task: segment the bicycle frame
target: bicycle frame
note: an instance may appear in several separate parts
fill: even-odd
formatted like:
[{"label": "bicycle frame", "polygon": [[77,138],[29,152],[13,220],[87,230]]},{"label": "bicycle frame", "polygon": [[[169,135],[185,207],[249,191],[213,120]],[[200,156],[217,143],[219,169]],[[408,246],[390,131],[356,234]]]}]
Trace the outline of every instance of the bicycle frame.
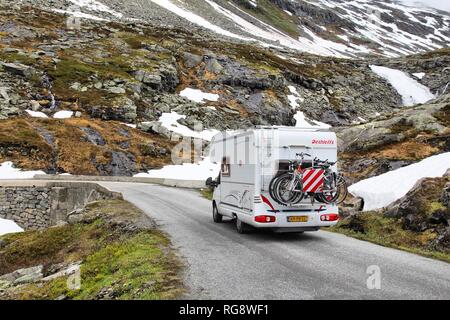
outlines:
[{"label": "bicycle frame", "polygon": [[[303,192],[303,187],[302,183],[303,179],[302,179],[304,171],[305,171],[302,167],[302,166],[304,159],[305,154],[301,153],[300,155],[301,159],[300,163],[298,164],[293,173],[293,179],[292,179],[289,187],[289,191],[292,192]],[[296,191],[297,187],[300,182],[301,186],[300,191]],[[312,160],[312,166],[314,166],[314,160]]]}]

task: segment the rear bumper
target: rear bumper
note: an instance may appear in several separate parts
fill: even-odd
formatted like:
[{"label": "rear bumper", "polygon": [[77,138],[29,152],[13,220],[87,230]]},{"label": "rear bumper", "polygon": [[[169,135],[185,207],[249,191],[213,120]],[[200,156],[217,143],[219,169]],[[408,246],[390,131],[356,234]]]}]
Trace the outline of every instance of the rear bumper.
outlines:
[{"label": "rear bumper", "polygon": [[268,229],[275,233],[289,233],[308,232],[312,232],[317,231],[321,228],[319,227],[285,227],[279,228],[281,227],[277,228],[272,228]]},{"label": "rear bumper", "polygon": [[[248,217],[252,219],[250,220],[244,221],[256,228],[268,228],[272,229],[276,232],[289,232],[289,230],[293,230],[292,232],[309,231],[316,231],[323,227],[330,227],[336,225],[339,221],[321,221],[320,216],[326,213],[322,212],[323,213],[282,213],[270,214],[276,217],[276,221],[272,223],[259,223],[254,221],[254,216]],[[288,218],[292,216],[308,216],[308,222],[289,222]],[[287,231],[283,231],[284,228]],[[299,231],[294,231],[297,229]]]}]

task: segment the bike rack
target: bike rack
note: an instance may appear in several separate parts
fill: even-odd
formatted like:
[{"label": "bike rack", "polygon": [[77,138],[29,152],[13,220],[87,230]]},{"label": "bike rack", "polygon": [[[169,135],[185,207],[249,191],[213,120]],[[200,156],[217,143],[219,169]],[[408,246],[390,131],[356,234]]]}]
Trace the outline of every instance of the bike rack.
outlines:
[{"label": "bike rack", "polygon": [[284,146],[281,148],[288,149],[290,159],[292,158],[291,155],[291,148],[303,148],[311,150],[311,155],[312,165],[314,165],[314,154],[315,152],[313,147],[306,145],[287,145],[289,146]]}]

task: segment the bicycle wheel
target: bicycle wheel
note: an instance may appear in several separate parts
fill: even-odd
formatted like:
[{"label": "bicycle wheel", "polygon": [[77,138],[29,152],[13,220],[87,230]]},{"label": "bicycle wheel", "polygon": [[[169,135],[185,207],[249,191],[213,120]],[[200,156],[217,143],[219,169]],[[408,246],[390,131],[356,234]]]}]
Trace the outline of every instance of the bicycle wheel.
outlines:
[{"label": "bicycle wheel", "polygon": [[274,194],[276,199],[278,203],[283,204],[281,205],[295,204],[301,201],[304,195],[302,191],[295,191],[291,190],[291,186],[293,177],[292,174],[286,173],[288,174],[281,175],[274,184]]},{"label": "bicycle wheel", "polygon": [[278,200],[276,194],[275,190],[275,186],[279,179],[281,175],[276,175],[271,181],[269,185],[269,193],[272,199],[276,201],[277,202],[279,202],[279,198]]},{"label": "bicycle wheel", "polygon": [[319,197],[321,202],[323,202],[327,204],[336,204],[338,205],[344,202],[347,197],[348,193],[348,189],[347,184],[345,180],[342,175],[337,175],[335,179],[336,181],[333,187],[328,190],[324,190],[321,194],[318,194]]},{"label": "bicycle wheel", "polygon": [[346,199],[348,195],[348,186],[343,176],[342,175],[338,175],[337,185],[338,193],[337,191],[338,195],[336,201],[337,204],[339,204],[343,203]]}]

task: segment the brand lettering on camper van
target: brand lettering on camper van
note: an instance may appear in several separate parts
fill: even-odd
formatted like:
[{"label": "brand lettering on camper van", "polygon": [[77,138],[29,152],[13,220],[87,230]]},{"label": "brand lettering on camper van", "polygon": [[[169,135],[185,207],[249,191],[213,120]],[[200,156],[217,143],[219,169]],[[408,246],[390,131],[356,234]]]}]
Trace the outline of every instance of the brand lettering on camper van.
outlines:
[{"label": "brand lettering on camper van", "polygon": [[334,145],[335,143],[335,141],[330,139],[328,140],[322,140],[324,139],[320,140],[314,139],[312,141],[313,146],[314,144],[327,145]]}]

